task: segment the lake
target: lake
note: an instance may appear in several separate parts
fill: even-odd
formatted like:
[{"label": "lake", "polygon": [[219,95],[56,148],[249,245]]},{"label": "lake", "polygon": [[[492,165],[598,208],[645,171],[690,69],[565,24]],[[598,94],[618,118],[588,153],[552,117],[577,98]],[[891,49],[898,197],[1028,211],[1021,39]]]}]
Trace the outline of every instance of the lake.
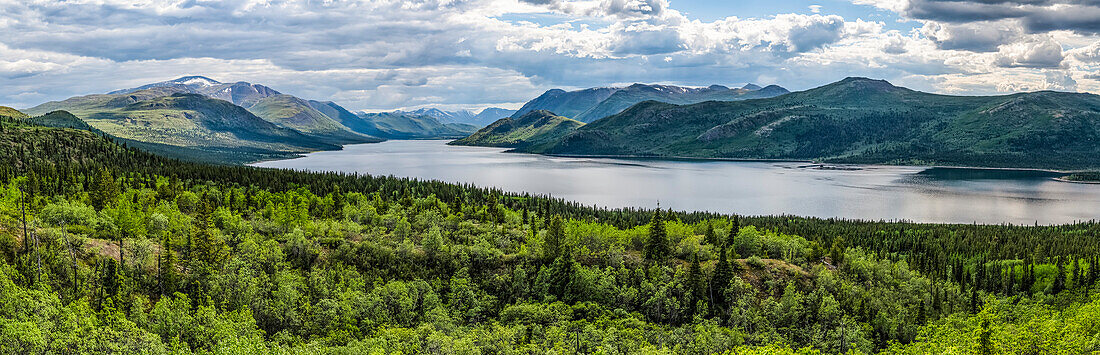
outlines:
[{"label": "lake", "polygon": [[1054,181],[1052,173],[1020,170],[952,169],[900,166],[845,166],[859,170],[823,170],[806,163],[588,158],[571,158],[512,153],[500,148],[447,146],[442,140],[394,140],[381,143],[345,146],[343,150],[311,153],[302,158],[257,163],[253,166],[322,171],[337,171],[429,179],[499,188],[507,191],[543,194],[603,207],[656,207],[659,200],[661,208],[755,215],[784,214],[806,216],[947,223],[966,223],[1059,224],[1100,218],[1100,185],[1079,184]]}]

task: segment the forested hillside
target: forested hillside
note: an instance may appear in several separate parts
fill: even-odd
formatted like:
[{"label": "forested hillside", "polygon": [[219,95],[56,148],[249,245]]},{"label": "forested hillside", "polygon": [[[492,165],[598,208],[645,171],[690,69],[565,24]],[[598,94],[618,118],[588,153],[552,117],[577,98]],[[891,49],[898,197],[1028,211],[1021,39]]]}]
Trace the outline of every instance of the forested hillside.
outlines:
[{"label": "forested hillside", "polygon": [[505,117],[476,132],[469,136],[447,143],[453,145],[488,146],[513,148],[535,146],[542,144],[551,144],[584,124],[572,119],[555,115],[549,111],[535,110],[517,118]]},{"label": "forested hillside", "polygon": [[1058,226],[937,225],[813,219],[784,216],[757,217],[659,211],[597,209],[550,198],[511,194],[467,186],[384,177],[205,165],[167,159],[122,146],[89,131],[37,126],[29,118],[0,117],[0,354],[87,353],[398,353],[497,354],[562,353],[775,354],[856,353],[915,354],[942,353],[1087,353],[1100,351],[1100,300],[1096,264],[1100,251],[1100,225],[1093,223]]},{"label": "forested hillside", "polygon": [[1100,103],[1100,95],[1046,91],[997,96],[951,96],[926,93],[895,86],[885,81],[862,78],[848,78],[825,86],[771,98],[728,102],[706,102],[682,106],[650,101],[635,105],[621,113],[592,122],[561,138],[555,144],[531,148],[530,152],[569,155],[610,155],[761,159],[790,159],[848,163],[973,166],[1080,170],[1100,167]]}]

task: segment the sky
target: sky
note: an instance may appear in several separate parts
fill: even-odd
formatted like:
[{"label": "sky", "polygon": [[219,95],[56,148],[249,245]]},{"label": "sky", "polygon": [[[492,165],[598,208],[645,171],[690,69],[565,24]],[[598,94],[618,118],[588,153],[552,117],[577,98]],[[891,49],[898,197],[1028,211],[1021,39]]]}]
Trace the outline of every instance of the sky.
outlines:
[{"label": "sky", "polygon": [[428,107],[476,109],[491,106],[513,108],[549,89],[628,85],[637,82],[693,86],[759,84],[777,84],[792,90],[808,89],[851,76],[879,78],[914,89],[946,94],[983,95],[1042,90],[1100,93],[1100,0],[425,0],[293,1],[271,0],[0,0],[0,105],[24,108],[73,96],[100,93],[190,75],[202,75],[224,82],[248,81],[308,99],[332,100],[352,110],[374,111]]}]

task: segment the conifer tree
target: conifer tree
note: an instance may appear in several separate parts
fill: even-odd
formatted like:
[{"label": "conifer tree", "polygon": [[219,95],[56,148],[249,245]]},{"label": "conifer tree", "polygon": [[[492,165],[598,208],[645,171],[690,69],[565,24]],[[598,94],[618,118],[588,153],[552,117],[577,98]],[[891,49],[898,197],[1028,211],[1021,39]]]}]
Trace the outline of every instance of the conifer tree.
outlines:
[{"label": "conifer tree", "polygon": [[654,261],[663,262],[668,259],[670,252],[670,248],[664,222],[661,215],[661,211],[657,209],[654,213],[649,226],[649,231],[648,238],[644,247],[644,255],[647,260]]},{"label": "conifer tree", "polygon": [[714,270],[712,279],[709,285],[709,289],[712,308],[721,311],[725,309],[727,303],[724,296],[725,289],[729,284],[732,279],[732,271],[727,256],[725,248],[719,248],[719,257]]},{"label": "conifer tree", "polygon": [[704,281],[706,278],[702,271],[697,254],[693,255],[692,262],[687,275],[687,289],[690,293],[690,305],[694,306],[698,301],[706,298]]},{"label": "conifer tree", "polygon": [[171,247],[171,237],[169,233],[164,233],[162,240],[162,249],[161,254],[158,260],[158,270],[160,277],[160,292],[162,296],[170,294],[174,291],[177,277],[175,265],[178,262],[177,257]]},{"label": "conifer tree", "polygon": [[1052,294],[1057,294],[1065,290],[1066,284],[1065,270],[1062,258],[1058,258],[1057,263],[1057,274],[1054,282],[1052,286]]},{"label": "conifer tree", "polygon": [[736,239],[739,233],[740,229],[740,221],[738,216],[733,216],[731,222],[731,226],[724,246],[728,247],[735,245]]},{"label": "conifer tree", "polygon": [[549,224],[544,243],[544,247],[545,255],[548,260],[554,260],[561,256],[565,242],[564,223],[561,217],[556,214],[551,220]]},{"label": "conifer tree", "polygon": [[720,244],[712,224],[708,220],[707,224],[707,228],[704,233],[704,241],[708,244],[713,246],[717,246]]}]

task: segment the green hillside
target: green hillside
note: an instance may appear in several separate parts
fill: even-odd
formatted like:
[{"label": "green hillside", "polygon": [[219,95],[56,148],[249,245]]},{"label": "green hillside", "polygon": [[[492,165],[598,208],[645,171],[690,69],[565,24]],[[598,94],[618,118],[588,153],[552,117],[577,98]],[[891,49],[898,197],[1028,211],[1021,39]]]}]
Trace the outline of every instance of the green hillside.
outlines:
[{"label": "green hillside", "polygon": [[83,130],[95,131],[94,128],[82,120],[68,112],[59,110],[60,111],[55,111],[39,116],[26,118],[28,121],[34,124],[47,127],[68,128]]},{"label": "green hillside", "polygon": [[749,99],[773,97],[788,93],[785,89],[774,85],[759,90],[733,89],[716,85],[705,88],[691,88],[672,86],[635,84],[628,87],[621,89],[589,109],[573,117],[577,120],[583,122],[591,122],[601,118],[616,114],[638,103],[650,100],[674,104],[689,104],[707,101],[733,101]]},{"label": "green hillside", "polygon": [[280,127],[293,129],[308,135],[336,144],[365,143],[382,141],[379,139],[354,132],[324,113],[315,109],[308,101],[289,95],[279,94],[257,100],[248,110],[257,116]]},{"label": "green hillside", "polygon": [[112,136],[135,141],[170,147],[197,148],[218,151],[233,150],[251,154],[267,154],[275,156],[287,156],[298,153],[319,150],[338,149],[337,145],[304,135],[296,130],[279,127],[256,116],[244,109],[231,103],[194,94],[176,94],[137,102],[114,110],[86,110],[84,120],[94,127]]},{"label": "green hillside", "polygon": [[467,137],[448,143],[455,145],[486,146],[515,148],[535,146],[554,142],[585,124],[575,120],[555,115],[549,111],[537,110],[528,113],[518,118],[504,118],[497,121]]},{"label": "green hillside", "polygon": [[472,125],[456,123],[442,123],[433,117],[400,113],[386,112],[388,113],[368,113],[361,116],[369,125],[365,128],[363,133],[388,139],[432,139],[461,138],[477,131],[477,127]]},{"label": "green hillside", "polygon": [[335,103],[330,101],[324,101],[308,100],[310,106],[344,126],[355,132],[366,135],[372,135],[368,132],[377,132],[377,128],[373,123]]},{"label": "green hillside", "polygon": [[[133,145],[172,157],[210,162],[237,163],[266,159],[292,157],[300,153],[321,150],[339,149],[339,144],[354,142],[371,142],[379,140],[343,130],[328,131],[318,128],[307,134],[266,121],[243,108],[229,102],[201,95],[186,93],[187,89],[175,86],[149,88],[125,93],[88,95],[47,103],[25,110],[30,114],[53,119],[39,123],[49,126],[84,128],[70,117],[50,116],[63,109],[95,129]],[[291,113],[297,108],[292,105],[280,106],[273,102],[260,108],[260,112],[303,129],[313,122],[320,122],[319,127],[339,128],[339,124],[311,109],[306,112]]]},{"label": "green hillside", "polygon": [[531,147],[530,152],[559,154],[665,156],[683,156],[708,158],[801,159],[835,162],[1080,169],[1100,166],[1100,96],[1090,94],[1039,92],[997,96],[950,96],[925,93],[894,86],[885,81],[860,78],[849,78],[822,87],[772,98],[729,102],[707,102],[683,106],[654,102],[643,102],[619,114],[592,122],[549,146]]},{"label": "green hillside", "polygon": [[1100,351],[1100,240],[1096,221],[1057,226],[949,225],[598,208],[556,199],[419,179],[200,164],[164,158],[124,146],[94,132],[36,126],[23,119],[0,117],[0,354],[716,354],[761,355],[854,354],[1094,354]]},{"label": "green hillside", "polygon": [[21,119],[29,117],[28,115],[13,108],[4,106],[0,106],[0,117],[5,117],[10,118]]}]

